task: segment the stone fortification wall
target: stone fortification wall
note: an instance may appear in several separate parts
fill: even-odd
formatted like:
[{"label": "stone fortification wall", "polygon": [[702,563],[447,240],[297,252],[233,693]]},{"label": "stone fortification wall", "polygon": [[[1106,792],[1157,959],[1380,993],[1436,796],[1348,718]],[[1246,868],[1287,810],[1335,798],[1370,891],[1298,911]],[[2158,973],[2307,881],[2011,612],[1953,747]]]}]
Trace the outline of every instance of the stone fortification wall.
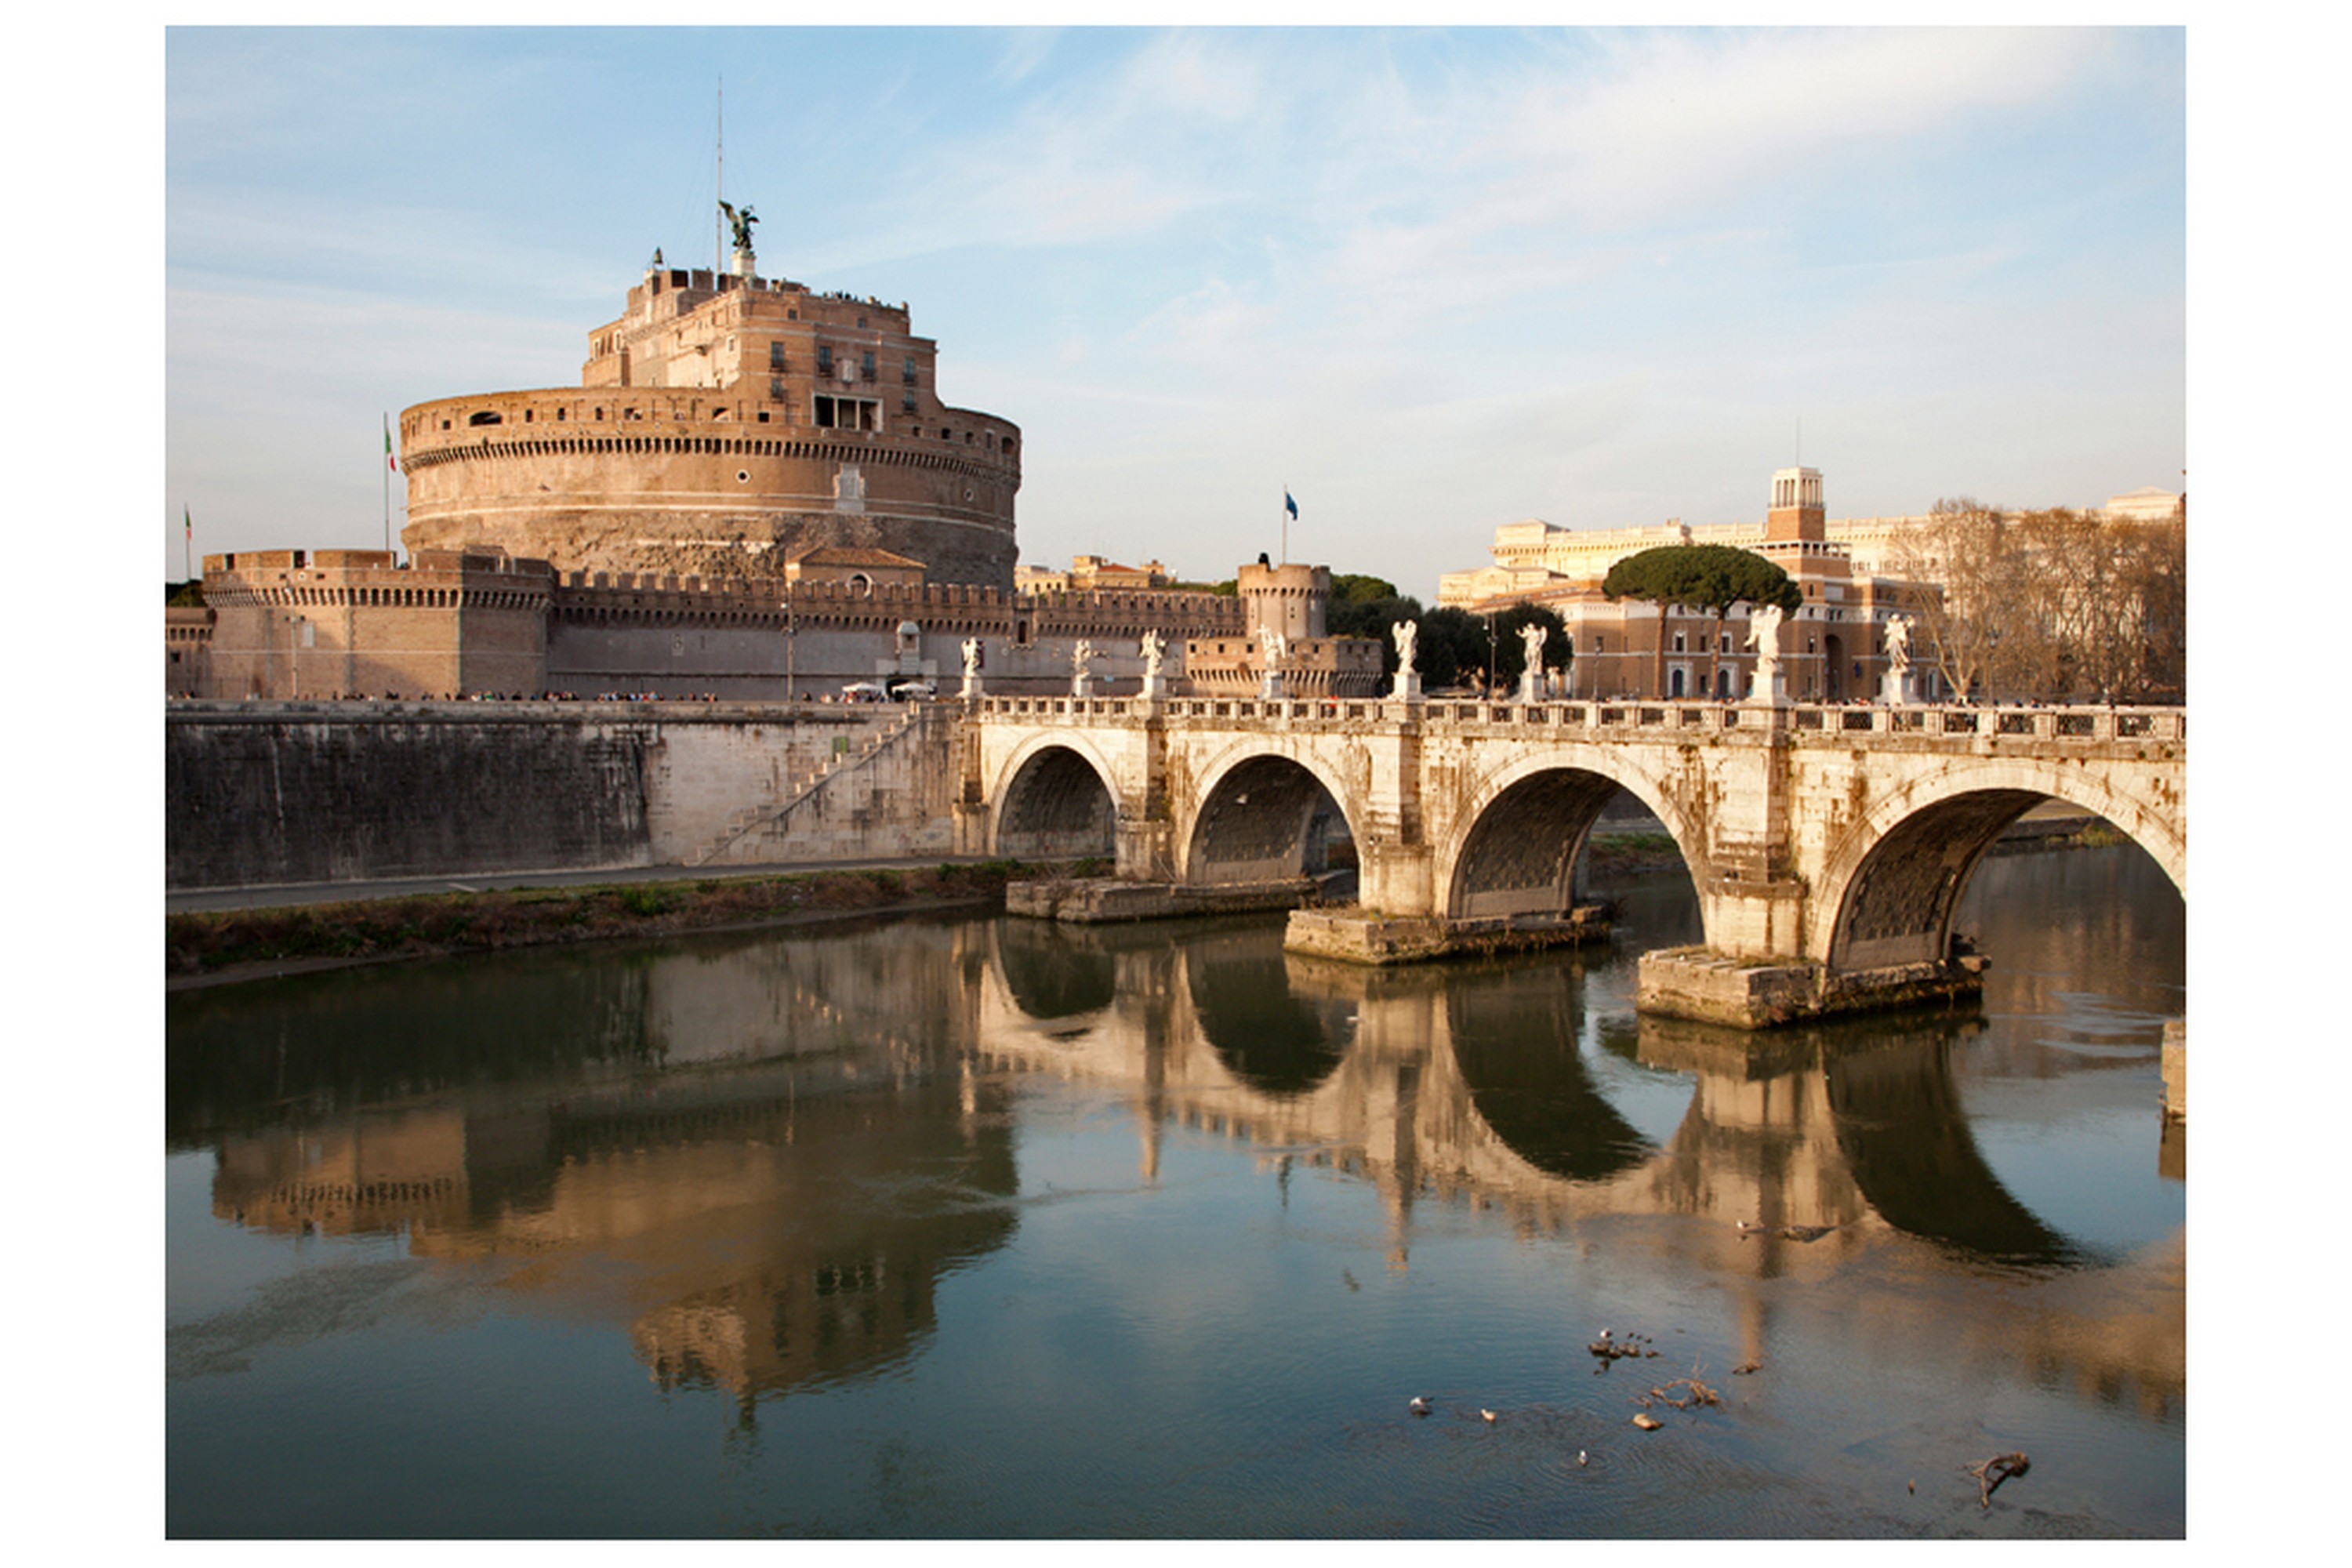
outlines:
[{"label": "stone fortification wall", "polygon": [[559,868],[592,869],[680,863],[711,846],[738,816],[789,802],[812,775],[894,742],[882,768],[858,768],[888,788],[844,791],[762,837],[770,858],[851,858],[926,853],[945,844],[950,721],[907,722],[916,710],[896,707],[673,703],[174,703],[166,715],[166,887],[188,889]]},{"label": "stone fortification wall", "polygon": [[426,551],[403,568],[384,551],[284,551],[228,553],[205,557],[205,592],[213,620],[200,694],[212,697],[426,697],[482,691],[529,692],[543,689],[546,621],[555,574],[544,561],[509,559],[494,553]]},{"label": "stone fortification wall", "polygon": [[215,614],[205,606],[166,606],[166,696],[177,698],[201,697],[210,693],[210,647]]},{"label": "stone fortification wall", "polygon": [[[769,700],[836,693],[844,684],[905,676],[929,677],[944,697],[960,689],[966,637],[982,643],[982,680],[989,690],[1041,694],[1068,691],[1076,644],[1091,643],[1097,689],[1139,685],[1143,666],[1139,642],[1146,630],[1159,631],[1169,642],[1167,675],[1181,675],[1184,639],[1240,627],[1244,609],[1236,598],[1195,593],[1116,591],[1014,596],[965,584],[878,585],[863,594],[839,584],[803,583],[793,589],[788,609],[778,588],[733,580],[707,587],[697,577],[573,573],[554,597],[548,638],[547,687],[589,697],[614,691]],[[908,622],[918,629],[904,647],[898,628]]]},{"label": "stone fortification wall", "polygon": [[424,552],[404,568],[387,552],[276,551],[206,557],[207,610],[167,612],[167,692],[211,699],[436,698],[558,692],[766,701],[837,693],[843,685],[887,677],[930,677],[945,695],[961,686],[964,639],[982,642],[984,679],[993,690],[1040,694],[1068,689],[1076,643],[1091,642],[1097,682],[1140,684],[1139,637],[1149,628],[1170,643],[1169,678],[1181,676],[1184,639],[1239,627],[1243,606],[1232,597],[1186,592],[1113,591],[1014,595],[969,584],[870,585],[806,581],[789,589],[781,581],[708,580],[697,574],[571,572],[561,584],[548,563],[483,552]]}]

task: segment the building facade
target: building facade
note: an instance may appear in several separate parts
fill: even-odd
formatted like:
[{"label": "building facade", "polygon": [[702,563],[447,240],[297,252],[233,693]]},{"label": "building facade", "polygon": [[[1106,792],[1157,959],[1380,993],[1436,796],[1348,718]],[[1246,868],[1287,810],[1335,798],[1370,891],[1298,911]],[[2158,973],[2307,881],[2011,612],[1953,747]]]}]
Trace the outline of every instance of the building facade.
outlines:
[{"label": "building facade", "polygon": [[[1539,523],[1507,524],[1496,531],[1496,564],[1481,573],[1448,574],[1440,600],[1477,615],[1525,602],[1558,613],[1575,651],[1563,695],[1591,700],[1743,699],[1750,694],[1756,665],[1748,605],[1737,605],[1719,625],[1712,614],[1696,607],[1608,598],[1601,587],[1611,564],[1641,550],[1680,543],[1720,543],[1750,550],[1780,564],[1800,589],[1803,604],[1780,626],[1778,655],[1787,697],[1804,702],[1873,700],[1882,696],[1887,668],[1886,626],[1921,585],[1882,574],[1856,561],[1852,543],[1831,536],[1819,470],[1795,467],[1774,473],[1767,514],[1761,523],[1706,530],[1685,527],[1579,532]],[[1914,697],[1924,701],[1943,698],[1925,660],[1910,665]],[[1870,520],[1870,531],[1883,539],[1885,520]]]}]

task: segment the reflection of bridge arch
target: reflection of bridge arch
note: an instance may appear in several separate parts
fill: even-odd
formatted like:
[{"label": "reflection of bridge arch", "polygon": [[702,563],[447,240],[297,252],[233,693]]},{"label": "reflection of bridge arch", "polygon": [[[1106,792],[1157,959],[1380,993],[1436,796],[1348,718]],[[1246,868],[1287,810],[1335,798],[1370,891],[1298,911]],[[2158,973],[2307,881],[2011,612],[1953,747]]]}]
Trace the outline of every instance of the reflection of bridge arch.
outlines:
[{"label": "reflection of bridge arch", "polygon": [[[1465,1101],[1465,1130],[1475,1137],[1478,1127],[1527,1167],[1530,1182],[1598,1183],[1638,1170],[1659,1153],[1601,1092],[1582,1056],[1580,1041],[1585,1017],[1581,978],[1562,965],[1546,964],[1509,969],[1477,984],[1454,986],[1447,991],[1444,1037]],[[1450,1075],[1432,1074],[1442,1084]]]},{"label": "reflection of bridge arch", "polygon": [[1829,848],[1808,914],[1807,947],[1839,970],[1940,961],[1948,952],[1952,915],[1976,866],[2005,830],[2027,811],[2053,797],[2101,816],[2147,851],[2186,898],[2186,851],[2176,816],[2160,816],[2102,782],[2085,781],[2080,770],[2028,757],[2003,757],[1917,779],[1874,802]]},{"label": "reflection of bridge arch", "polygon": [[1565,910],[1571,904],[1576,858],[1603,807],[1620,787],[1632,795],[1658,818],[1678,847],[1696,884],[1706,874],[1705,837],[1689,820],[1674,792],[1622,755],[1600,747],[1578,745],[1542,754],[1522,754],[1482,779],[1457,816],[1463,826],[1439,851],[1434,884],[1444,890],[1441,909],[1451,920]]},{"label": "reflection of bridge arch", "polygon": [[1889,1049],[1831,1056],[1823,1069],[1838,1147],[1857,1187],[1880,1216],[1904,1231],[1979,1256],[2017,1263],[2055,1264],[2084,1261],[2086,1251],[2050,1226],[2012,1195],[1983,1157],[1952,1076],[1950,1051],[1936,1032],[1916,1032]]},{"label": "reflection of bridge arch", "polygon": [[1312,1092],[1330,1079],[1349,1052],[1354,1008],[1330,999],[1300,994],[1290,984],[1289,966],[1282,952],[1253,941],[1232,944],[1212,944],[1190,952],[1184,966],[1194,1024],[1242,1090],[1284,1101]]},{"label": "reflection of bridge arch", "polygon": [[1055,859],[1112,855],[1116,846],[1117,808],[1112,785],[1113,772],[1082,731],[1034,738],[1008,756],[992,797],[999,802],[991,847],[992,854],[1012,858]]},{"label": "reflection of bridge arch", "polygon": [[1583,981],[1570,967],[1526,961],[1468,973],[1373,972],[1282,955],[1265,929],[1244,927],[1155,944],[1137,927],[1082,928],[1055,940],[1118,968],[1110,1005],[1081,1014],[1043,1016],[1017,994],[1034,987],[999,967],[993,1005],[981,1010],[983,1049],[1035,1069],[1137,1084],[1149,1142],[1169,1122],[1337,1163],[1372,1178],[1402,1223],[1419,1193],[1505,1207],[1530,1226],[1555,1232],[1600,1216],[1673,1215],[1709,1220],[1717,1250],[1777,1251],[1769,1238],[1743,1243],[1733,1220],[1835,1228],[1854,1243],[1884,1226],[1969,1253],[2011,1261],[2085,1264],[2098,1258],[2047,1226],[2008,1192],[1978,1147],[1952,1073],[1952,1043],[1975,1026],[1943,1016],[1898,1030],[1800,1025],[1759,1052],[1752,1037],[1708,1026],[1645,1016],[1601,1023],[1619,1053],[1643,1067],[1690,1076],[1690,1101],[1663,1145],[1643,1134],[1612,1100],[1586,1055]]},{"label": "reflection of bridge arch", "polygon": [[1192,884],[1268,882],[1296,878],[1307,869],[1308,834],[1318,807],[1328,798],[1354,837],[1363,811],[1345,781],[1332,779],[1312,762],[1300,759],[1274,737],[1249,736],[1221,751],[1199,773],[1186,802],[1192,808],[1176,817],[1177,880]]},{"label": "reflection of bridge arch", "polygon": [[1116,1000],[1118,970],[1115,955],[1100,942],[1078,940],[1072,931],[1055,922],[1012,921],[999,922],[992,931],[997,964],[1012,999],[1023,1015],[1044,1023],[1102,1013]]}]

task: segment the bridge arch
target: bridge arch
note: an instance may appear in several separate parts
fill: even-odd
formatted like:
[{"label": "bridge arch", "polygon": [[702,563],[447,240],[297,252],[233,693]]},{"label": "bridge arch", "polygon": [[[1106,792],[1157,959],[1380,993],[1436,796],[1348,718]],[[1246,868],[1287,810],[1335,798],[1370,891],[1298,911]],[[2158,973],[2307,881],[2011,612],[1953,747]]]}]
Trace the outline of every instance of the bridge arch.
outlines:
[{"label": "bridge arch", "polygon": [[1988,760],[1977,766],[1959,764],[1897,789],[1873,803],[1829,848],[1807,917],[1806,950],[1822,956],[1835,971],[1941,960],[1948,952],[1952,917],[1978,864],[2011,823],[2045,800],[2056,799],[2097,816],[2140,846],[2186,896],[2186,847],[2177,816],[2061,763],[2015,757]]},{"label": "bridge arch", "polygon": [[995,803],[990,831],[990,853],[1008,858],[1048,859],[1113,856],[1116,850],[1118,802],[1112,782],[1115,774],[1082,731],[1028,739],[1006,758],[987,797]]},{"label": "bridge arch", "polygon": [[1309,836],[1318,807],[1328,798],[1346,824],[1351,838],[1361,843],[1362,807],[1345,781],[1331,778],[1322,758],[1302,758],[1292,749],[1253,737],[1221,752],[1198,773],[1186,813],[1176,823],[1177,880],[1195,884],[1283,880],[1305,873],[1310,844]]},{"label": "bridge arch", "polygon": [[1572,900],[1575,861],[1604,805],[1622,787],[1656,816],[1677,845],[1695,884],[1702,884],[1707,864],[1705,836],[1661,780],[1598,746],[1570,744],[1517,757],[1482,778],[1460,816],[1458,826],[1434,868],[1441,913],[1453,920],[1565,910]]}]

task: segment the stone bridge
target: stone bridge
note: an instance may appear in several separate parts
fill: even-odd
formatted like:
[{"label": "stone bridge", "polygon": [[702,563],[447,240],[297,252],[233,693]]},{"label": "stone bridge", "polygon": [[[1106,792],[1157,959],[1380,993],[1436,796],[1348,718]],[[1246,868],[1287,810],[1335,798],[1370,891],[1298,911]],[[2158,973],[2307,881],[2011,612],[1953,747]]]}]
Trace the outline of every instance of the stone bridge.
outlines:
[{"label": "stone bridge", "polygon": [[1351,839],[1359,869],[1359,907],[1293,916],[1293,948],[1377,963],[1577,933],[1573,868],[1601,807],[1622,788],[1654,813],[1678,847],[1699,895],[1706,944],[1644,956],[1643,1008],[1747,1026],[1968,992],[1980,966],[1952,931],[1952,917],[1973,867],[2026,810],[2053,798],[2095,815],[2147,850],[2186,897],[2185,712],[2180,710],[1636,703],[985,697],[972,700],[961,742],[957,841],[962,851],[1025,858],[1102,856],[1115,867],[1113,885],[1087,895],[1094,919],[1299,900],[1326,837]]}]

